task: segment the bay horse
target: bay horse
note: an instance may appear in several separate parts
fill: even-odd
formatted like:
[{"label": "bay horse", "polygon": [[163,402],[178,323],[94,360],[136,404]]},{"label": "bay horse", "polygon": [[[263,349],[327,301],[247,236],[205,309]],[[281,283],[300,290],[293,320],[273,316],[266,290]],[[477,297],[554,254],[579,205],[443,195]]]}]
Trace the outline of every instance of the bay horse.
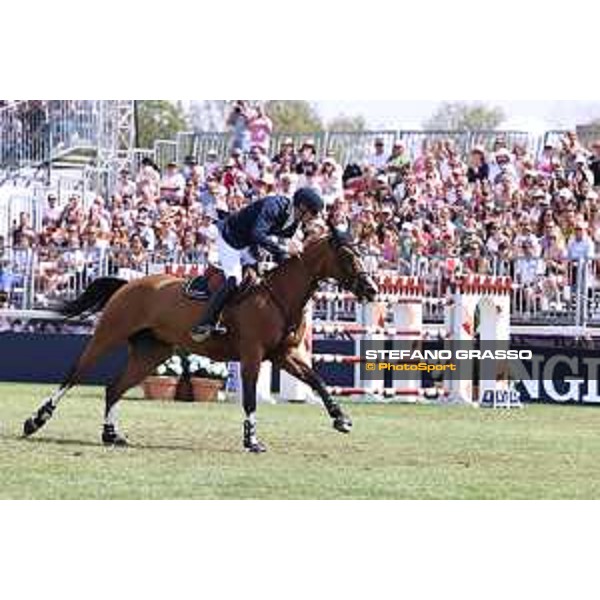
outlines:
[{"label": "bay horse", "polygon": [[309,386],[320,396],[336,431],[349,433],[353,423],[328,392],[321,378],[311,367],[304,354],[303,339],[306,328],[304,308],[322,280],[333,279],[361,301],[371,301],[377,296],[377,286],[365,270],[360,255],[331,225],[328,232],[306,246],[303,252],[291,258],[267,274],[262,281],[225,306],[221,321],[226,328],[226,334],[210,337],[199,343],[191,339],[190,330],[201,316],[205,303],[190,299],[183,292],[183,280],[170,274],[148,276],[128,282],[115,278],[100,278],[91,283],[82,295],[62,308],[61,313],[66,318],[101,312],[93,337],[62,384],[24,424],[24,437],[31,436],[49,421],[62,398],[100,358],[123,344],[128,344],[128,362],[123,372],[105,388],[105,418],[101,439],[105,445],[127,445],[127,440],[117,430],[117,403],[125,392],[140,383],[179,348],[220,361],[240,361],[241,369],[244,422],[244,449],[250,452],[262,452],[266,449],[256,436],[256,387],[262,361],[268,360]]}]

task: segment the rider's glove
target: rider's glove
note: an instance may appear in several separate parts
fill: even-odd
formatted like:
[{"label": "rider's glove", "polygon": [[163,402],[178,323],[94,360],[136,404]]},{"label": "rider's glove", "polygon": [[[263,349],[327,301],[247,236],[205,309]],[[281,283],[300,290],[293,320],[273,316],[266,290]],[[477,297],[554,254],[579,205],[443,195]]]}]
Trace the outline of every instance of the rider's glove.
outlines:
[{"label": "rider's glove", "polygon": [[273,254],[273,258],[276,263],[280,264],[290,258],[290,254],[285,250],[282,249],[278,252]]}]

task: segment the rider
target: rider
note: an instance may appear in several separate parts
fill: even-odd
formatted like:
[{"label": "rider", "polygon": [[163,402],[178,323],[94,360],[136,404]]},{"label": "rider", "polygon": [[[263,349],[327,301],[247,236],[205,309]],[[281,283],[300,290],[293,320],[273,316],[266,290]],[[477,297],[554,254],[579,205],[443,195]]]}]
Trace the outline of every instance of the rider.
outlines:
[{"label": "rider", "polygon": [[224,333],[225,329],[218,325],[219,316],[228,299],[232,297],[242,280],[242,257],[245,251],[252,247],[262,248],[269,252],[278,264],[289,258],[288,252],[282,247],[271,239],[271,236],[290,239],[295,234],[300,224],[304,225],[316,218],[323,209],[324,203],[320,195],[311,188],[300,188],[295,192],[293,200],[286,196],[272,195],[255,201],[238,212],[227,217],[219,225],[217,244],[221,266],[225,276],[225,282],[211,298],[202,320],[194,326],[191,332],[192,339],[202,341],[212,333]]}]

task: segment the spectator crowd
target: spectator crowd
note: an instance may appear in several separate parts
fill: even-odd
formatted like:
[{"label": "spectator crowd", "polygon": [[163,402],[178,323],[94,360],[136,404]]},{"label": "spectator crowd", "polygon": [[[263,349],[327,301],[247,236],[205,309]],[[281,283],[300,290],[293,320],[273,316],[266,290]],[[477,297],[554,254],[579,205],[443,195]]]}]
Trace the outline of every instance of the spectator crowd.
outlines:
[{"label": "spectator crowd", "polygon": [[[147,265],[169,263],[202,264],[216,260],[217,220],[270,193],[291,196],[298,187],[312,187],[324,197],[329,219],[341,228],[348,229],[365,254],[369,269],[393,269],[407,275],[426,271],[442,278],[458,272],[509,275],[525,290],[524,302],[557,302],[573,275],[569,261],[595,258],[600,248],[600,140],[587,149],[571,131],[556,144],[547,144],[539,156],[531,156],[523,146],[511,145],[500,134],[490,148],[474,147],[462,154],[451,140],[426,141],[418,151],[410,152],[399,139],[388,149],[383,139],[376,139],[364,160],[342,165],[331,150],[318,155],[315,141],[307,137],[298,143],[286,138],[273,156],[268,153],[273,124],[261,107],[237,100],[227,121],[232,133],[231,153],[222,161],[214,149],[200,162],[190,155],[183,164],[170,163],[162,170],[147,157],[134,172],[123,170],[110,197],[96,197],[87,207],[77,194],[61,205],[56,195],[48,195],[40,227],[33,229],[30,214],[22,213],[3,244],[12,248],[11,269],[18,273],[35,249],[39,257],[36,288],[50,300],[100,271],[100,265],[109,263],[109,271],[146,272]],[[7,261],[0,279],[6,288]]]}]

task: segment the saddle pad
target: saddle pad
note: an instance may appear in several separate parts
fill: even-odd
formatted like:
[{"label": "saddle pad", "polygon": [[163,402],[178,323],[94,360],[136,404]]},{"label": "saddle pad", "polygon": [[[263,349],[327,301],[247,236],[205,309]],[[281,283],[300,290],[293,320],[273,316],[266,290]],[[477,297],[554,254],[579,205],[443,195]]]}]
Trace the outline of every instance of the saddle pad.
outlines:
[{"label": "saddle pad", "polygon": [[209,284],[209,277],[204,275],[186,280],[183,284],[183,291],[184,295],[193,300],[202,301],[208,301],[212,294]]}]

